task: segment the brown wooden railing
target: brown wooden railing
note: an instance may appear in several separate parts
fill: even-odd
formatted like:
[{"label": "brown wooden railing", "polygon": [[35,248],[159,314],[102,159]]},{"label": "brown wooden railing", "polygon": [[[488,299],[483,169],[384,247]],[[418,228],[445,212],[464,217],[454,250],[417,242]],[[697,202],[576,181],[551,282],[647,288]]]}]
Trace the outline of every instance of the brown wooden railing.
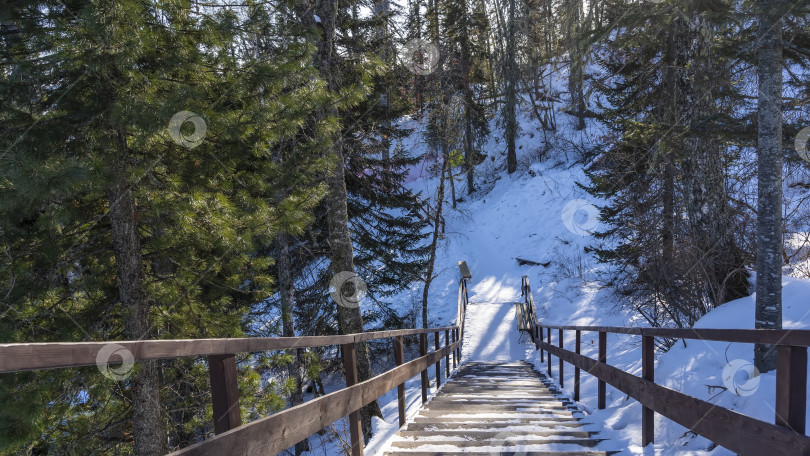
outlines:
[{"label": "brown wooden railing", "polygon": [[[462,274],[459,289],[457,325],[437,328],[391,330],[344,335],[258,338],[124,341],[104,342],[34,343],[0,344],[0,374],[4,373],[97,365],[101,368],[124,361],[120,354],[108,359],[97,359],[100,352],[114,344],[118,352],[131,353],[134,362],[206,356],[209,364],[215,436],[174,452],[170,455],[274,455],[292,446],[336,421],[348,415],[353,456],[363,455],[363,440],[359,410],[395,387],[398,393],[398,419],[401,427],[406,419],[404,382],[419,373],[421,377],[422,402],[427,402],[428,368],[435,364],[436,388],[441,385],[441,360],[445,360],[445,377],[449,377],[452,370],[460,364],[464,321],[468,301],[466,283],[469,276]],[[346,388],[342,389],[247,424],[241,423],[235,354],[327,346],[341,346]],[[396,367],[363,382],[358,382],[355,343],[393,337]],[[405,362],[404,337],[419,335],[420,357]],[[435,350],[428,352],[428,338],[433,333]],[[444,332],[444,344],[440,342]]]},{"label": "brown wooden railing", "polygon": [[[574,401],[580,401],[580,369],[598,378],[597,405],[600,410],[606,407],[606,383],[641,402],[642,406],[642,447],[654,441],[654,413],[657,413],[722,446],[741,455],[777,454],[782,455],[810,455],[810,439],[805,434],[805,423],[807,384],[807,349],[810,345],[810,330],[724,329],[685,329],[543,325],[538,323],[534,312],[530,333],[537,348],[541,350],[541,361],[547,361],[548,375],[552,375],[551,354],[559,358],[559,383],[563,386],[564,361],[574,366]],[[767,423],[656,384],[654,378],[654,341],[655,337],[772,345],[777,347],[776,397],[774,402],[775,424]],[[607,332],[634,335],[642,337],[642,376],[638,377],[607,364]],[[598,332],[598,360],[580,355],[581,332]],[[524,277],[522,289],[526,305],[534,309],[528,278]],[[564,349],[564,331],[574,331],[574,352]],[[554,329],[557,333],[557,346],[553,345],[551,339]]]},{"label": "brown wooden railing", "polygon": [[[392,330],[345,335],[230,339],[162,340],[103,342],[0,344],[0,373],[121,363],[120,357],[97,361],[98,352],[112,344],[117,344],[132,353],[135,362],[201,356],[208,356],[214,419],[215,437],[172,453],[172,455],[220,455],[224,454],[275,455],[341,418],[349,416],[353,455],[362,455],[363,447],[360,426],[359,409],[394,388],[398,387],[399,422],[401,427],[405,420],[404,382],[422,371],[422,390],[426,391],[428,366],[436,364],[437,387],[440,383],[440,362],[445,358],[447,376],[450,371],[450,355],[453,359],[453,369],[457,366],[460,353],[459,326],[437,328]],[[234,354],[309,347],[338,346],[342,348],[346,388],[326,395],[256,421],[241,426]],[[396,367],[366,381],[357,382],[355,343],[393,337]],[[420,357],[404,363],[404,336],[420,336]],[[436,350],[426,354],[427,337],[434,333]],[[439,348],[441,332],[445,341],[443,348]]]}]

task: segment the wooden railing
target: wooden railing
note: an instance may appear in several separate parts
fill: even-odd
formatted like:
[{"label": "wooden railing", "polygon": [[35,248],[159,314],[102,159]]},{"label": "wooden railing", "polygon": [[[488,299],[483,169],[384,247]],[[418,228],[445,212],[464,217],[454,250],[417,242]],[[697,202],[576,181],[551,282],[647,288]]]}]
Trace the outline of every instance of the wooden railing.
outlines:
[{"label": "wooden railing", "polygon": [[[810,330],[724,329],[683,329],[542,325],[537,322],[535,313],[531,323],[531,335],[535,344],[541,351],[541,361],[547,361],[548,375],[552,375],[551,354],[559,358],[559,383],[563,386],[564,361],[574,366],[574,401],[580,400],[580,369],[598,378],[597,405],[600,410],[606,407],[606,383],[642,403],[642,447],[654,442],[654,413],[657,413],[730,450],[743,455],[777,454],[782,455],[810,455],[810,439],[805,434],[805,422],[807,382],[807,348],[810,344]],[[656,384],[654,377],[654,341],[655,337],[772,345],[777,347],[777,360],[775,409],[775,424],[767,423]],[[634,335],[642,337],[642,376],[638,377],[607,364],[607,332]],[[598,360],[580,355],[581,332],[598,332]],[[564,349],[564,331],[574,331],[574,352]],[[527,302],[531,301],[531,289],[525,276],[522,289]],[[551,339],[554,329],[557,333],[557,346],[553,345]],[[547,353],[547,360],[543,360],[543,352]]]},{"label": "wooden railing", "polygon": [[[353,456],[363,456],[363,440],[359,410],[395,387],[398,393],[398,418],[400,427],[405,424],[406,414],[404,382],[417,374],[421,374],[422,403],[426,402],[429,383],[428,368],[435,364],[436,388],[441,385],[441,360],[445,360],[445,378],[449,377],[452,370],[460,364],[464,323],[468,301],[467,281],[470,277],[465,263],[459,286],[457,325],[437,328],[391,330],[344,335],[258,338],[124,341],[108,342],[40,343],[0,344],[0,374],[24,371],[97,365],[101,368],[124,361],[120,355],[100,360],[98,354],[114,346],[116,352],[130,354],[133,362],[204,356],[208,359],[214,421],[214,437],[174,452],[172,456],[237,454],[242,455],[274,455],[292,446],[336,421],[348,416]],[[326,346],[341,346],[346,388],[331,393],[261,419],[241,425],[235,354]],[[396,367],[363,382],[358,382],[355,347],[356,343],[393,337]],[[405,363],[404,337],[416,335],[420,338],[420,356]],[[428,353],[428,336],[434,334],[434,350]],[[444,332],[444,344],[440,341]]]},{"label": "wooden railing", "polygon": [[[404,382],[418,373],[422,372],[422,391],[427,389],[427,369],[432,364],[436,364],[437,386],[441,383],[440,361],[445,358],[446,376],[450,375],[450,356],[455,369],[460,358],[460,330],[459,325],[428,329],[409,329],[371,332],[346,335],[227,339],[159,340],[104,342],[0,344],[0,373],[97,365],[101,367],[122,362],[121,357],[97,361],[98,352],[114,344],[130,352],[136,361],[208,356],[214,419],[215,437],[172,453],[172,455],[220,455],[225,454],[274,455],[292,446],[341,418],[349,416],[353,455],[363,455],[359,409],[394,388],[398,387],[399,422],[401,427],[405,420]],[[235,361],[234,354],[311,347],[338,346],[342,348],[346,388],[326,395],[245,425],[241,425]],[[393,337],[396,367],[363,382],[357,382],[355,343]],[[404,362],[404,336],[420,336],[420,358]],[[434,333],[436,350],[426,354],[427,337]],[[444,346],[440,349],[440,335],[444,332]]]}]

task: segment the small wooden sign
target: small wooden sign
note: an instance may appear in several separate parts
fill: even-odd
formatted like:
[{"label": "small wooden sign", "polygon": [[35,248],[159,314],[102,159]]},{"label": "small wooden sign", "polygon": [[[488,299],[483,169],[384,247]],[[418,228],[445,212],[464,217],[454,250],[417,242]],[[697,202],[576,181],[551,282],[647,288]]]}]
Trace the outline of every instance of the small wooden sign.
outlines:
[{"label": "small wooden sign", "polygon": [[459,266],[462,278],[467,279],[471,279],[471,274],[469,269],[466,263],[466,261],[458,261],[458,266]]}]

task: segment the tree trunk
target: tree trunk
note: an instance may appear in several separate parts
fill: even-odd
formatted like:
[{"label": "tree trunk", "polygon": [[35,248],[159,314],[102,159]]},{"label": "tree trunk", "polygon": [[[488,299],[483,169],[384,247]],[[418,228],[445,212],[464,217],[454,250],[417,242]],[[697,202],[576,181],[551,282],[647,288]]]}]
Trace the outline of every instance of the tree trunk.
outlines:
[{"label": "tree trunk", "polygon": [[[758,192],[757,231],[757,268],[755,328],[782,329],[782,295],[781,291],[782,271],[782,111],[781,103],[782,89],[782,59],[781,1],[758,0],[759,13],[758,110]],[[762,373],[773,370],[776,365],[776,352],[771,345],[757,344],[754,351],[754,365]]]},{"label": "tree trunk", "polygon": [[[349,232],[347,206],[347,193],[345,181],[345,165],[341,139],[337,136],[327,153],[331,156],[332,164],[327,172],[326,183],[329,191],[326,199],[329,253],[331,273],[334,275],[343,272],[354,273],[352,241]],[[338,11],[338,4],[336,0],[319,0],[315,6],[315,12],[321,20],[323,38],[319,43],[315,63],[331,94],[337,94],[340,88],[338,82],[340,66],[334,41]],[[363,322],[359,306],[351,308],[337,305],[338,329],[341,334],[360,333],[364,331]],[[357,370],[359,382],[373,377],[368,350],[365,343],[357,343],[355,348],[357,356]],[[361,415],[364,437],[367,442],[372,436],[371,416],[383,417],[376,400],[361,409]],[[300,19],[305,25],[315,26],[311,11],[299,6],[296,10]],[[320,114],[332,116],[338,115],[334,107],[331,111]]]},{"label": "tree trunk", "polygon": [[[347,194],[344,177],[345,167],[341,141],[337,141],[333,149],[333,154],[336,162],[328,172],[327,181],[329,192],[327,199],[328,213],[327,217],[329,233],[328,237],[331,271],[333,275],[343,272],[355,273],[353,261],[353,248],[348,225],[347,202]],[[364,331],[362,315],[359,307],[349,307],[337,305],[339,331],[343,334],[361,333]],[[358,379],[362,382],[374,376],[371,369],[368,348],[363,342],[355,344]],[[372,433],[371,416],[383,417],[376,399],[363,408],[361,414],[363,431],[366,441],[370,440]]]},{"label": "tree trunk", "polygon": [[[277,277],[281,304],[282,324],[282,332],[284,337],[295,337],[294,315],[295,305],[295,296],[294,279],[292,274],[289,250],[289,241],[287,233],[283,230],[278,233],[276,238],[277,262]],[[303,403],[303,373],[302,369],[303,359],[303,348],[287,350],[288,355],[292,357],[292,361],[287,365],[289,377],[295,381],[295,385],[289,399],[289,406],[293,406]],[[308,438],[295,444],[295,454],[298,456],[309,450]]]},{"label": "tree trunk", "polygon": [[434,266],[436,255],[437,246],[440,234],[440,227],[442,214],[443,202],[445,187],[445,173],[448,166],[448,161],[444,159],[441,170],[441,175],[436,204],[436,210],[434,218],[434,230],[430,247],[429,256],[425,278],[425,282],[423,290],[422,303],[422,328],[429,328],[428,315],[428,302],[429,290],[433,277]]},{"label": "tree trunk", "polygon": [[504,111],[505,123],[505,137],[507,145],[507,172],[510,174],[515,172],[517,168],[516,147],[515,143],[517,134],[516,106],[517,100],[516,91],[517,77],[516,44],[515,30],[516,26],[515,21],[515,4],[516,0],[509,0],[509,17],[507,41],[506,63],[505,67],[506,87]]},{"label": "tree trunk", "polygon": [[465,103],[465,111],[464,120],[465,124],[464,149],[465,162],[467,169],[467,194],[469,195],[474,192],[474,168],[475,164],[474,155],[475,153],[473,141],[473,136],[472,115],[471,111],[473,104],[472,90],[471,89],[468,82],[465,82],[466,86]]},{"label": "tree trunk", "polygon": [[[107,192],[108,196],[112,238],[116,264],[120,303],[129,312],[124,336],[129,340],[140,340],[149,338],[151,330],[149,301],[145,290],[145,279],[140,238],[138,232],[134,197],[126,177],[126,164],[129,154],[124,131],[120,129],[117,133],[117,144],[120,154],[113,172],[113,181]],[[138,364],[132,375],[132,387],[134,454],[138,456],[161,456],[166,453],[166,435],[164,431],[160,408],[159,393],[159,379],[156,361],[143,361]]]},{"label": "tree trunk", "polygon": [[569,55],[570,59],[569,70],[569,91],[571,103],[571,110],[577,118],[575,126],[575,130],[583,130],[585,126],[584,113],[585,109],[584,94],[584,84],[582,68],[582,60],[581,41],[580,37],[581,31],[581,0],[569,0],[568,14],[569,22]]}]

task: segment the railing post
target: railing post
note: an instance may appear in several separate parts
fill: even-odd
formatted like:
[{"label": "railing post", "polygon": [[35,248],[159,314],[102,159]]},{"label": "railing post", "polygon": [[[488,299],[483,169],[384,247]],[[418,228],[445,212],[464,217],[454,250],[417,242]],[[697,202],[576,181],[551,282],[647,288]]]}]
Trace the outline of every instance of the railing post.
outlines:
[{"label": "railing post", "polygon": [[[446,378],[449,378],[450,374],[450,356],[449,352],[446,356],[445,362],[446,374]],[[449,330],[445,330],[445,346],[449,346],[450,345]]]},{"label": "railing post", "polygon": [[[457,355],[456,350],[453,350],[452,352],[453,368],[455,369],[457,366]],[[456,343],[456,332],[455,328],[451,330],[452,339],[451,337],[452,343]]]},{"label": "railing post", "polygon": [[[538,327],[539,335],[539,341],[542,342],[543,340],[544,332],[542,327]],[[541,363],[545,361],[544,358],[544,351],[541,347],[540,349],[541,357]]]},{"label": "railing post", "polygon": [[[456,350],[457,352],[457,361],[456,365],[460,365],[461,363],[462,350],[461,346],[462,347],[461,343],[459,343],[459,344]],[[459,327],[457,328],[456,329],[456,342],[461,342],[462,333],[460,327]]]},{"label": "railing post", "polygon": [[[606,363],[606,332],[600,330],[599,334],[598,359],[600,363]],[[606,383],[602,380],[598,380],[598,409],[605,409],[606,405]]]},{"label": "railing post", "polygon": [[[642,379],[654,382],[654,336],[642,335]],[[642,448],[650,444],[654,443],[654,412],[652,409],[642,406]]]},{"label": "railing post", "polygon": [[214,428],[215,434],[219,434],[241,425],[241,416],[239,402],[239,396],[237,380],[237,372],[234,354],[208,356],[209,370],[213,410]]},{"label": "railing post", "polygon": [[[427,366],[421,373],[421,386],[422,402],[423,404],[427,402],[428,375]],[[424,332],[419,334],[420,338],[420,357],[426,355],[427,347],[427,336]]]},{"label": "railing post", "polygon": [[[436,385],[437,391],[441,384],[441,358],[438,359],[435,365],[436,377]],[[435,344],[434,342],[435,351],[439,351],[440,347],[440,336],[439,331],[435,331],[434,336]]]},{"label": "railing post", "polygon": [[[405,384],[403,383],[397,386],[398,405],[399,425],[400,427],[404,426],[406,421],[405,388]],[[401,335],[395,337],[395,361],[397,366],[404,364],[404,339]]]},{"label": "railing post", "polygon": [[[348,343],[342,345],[344,367],[344,373],[347,387],[357,384],[357,378],[356,353],[354,343]],[[360,414],[359,410],[349,413],[349,424],[352,449],[352,456],[363,456],[363,439]]]},{"label": "railing post", "polygon": [[[553,378],[552,377],[551,362],[551,354],[549,351],[547,354],[547,371],[549,379]],[[550,346],[551,344],[551,328],[547,328],[547,342]]]},{"label": "railing post", "polygon": [[[579,401],[580,397],[580,368],[575,366],[574,371],[574,401]],[[580,355],[581,337],[581,330],[575,330],[575,353]]]},{"label": "railing post", "polygon": [[801,434],[805,434],[806,398],[807,374],[807,347],[779,345],[777,349],[777,368],[775,412],[775,424],[792,430]]},{"label": "railing post", "polygon": [[[564,362],[562,358],[558,358],[559,360],[559,377],[560,387],[563,388],[564,386]],[[558,344],[560,349],[563,350],[563,329],[558,329]]]}]

